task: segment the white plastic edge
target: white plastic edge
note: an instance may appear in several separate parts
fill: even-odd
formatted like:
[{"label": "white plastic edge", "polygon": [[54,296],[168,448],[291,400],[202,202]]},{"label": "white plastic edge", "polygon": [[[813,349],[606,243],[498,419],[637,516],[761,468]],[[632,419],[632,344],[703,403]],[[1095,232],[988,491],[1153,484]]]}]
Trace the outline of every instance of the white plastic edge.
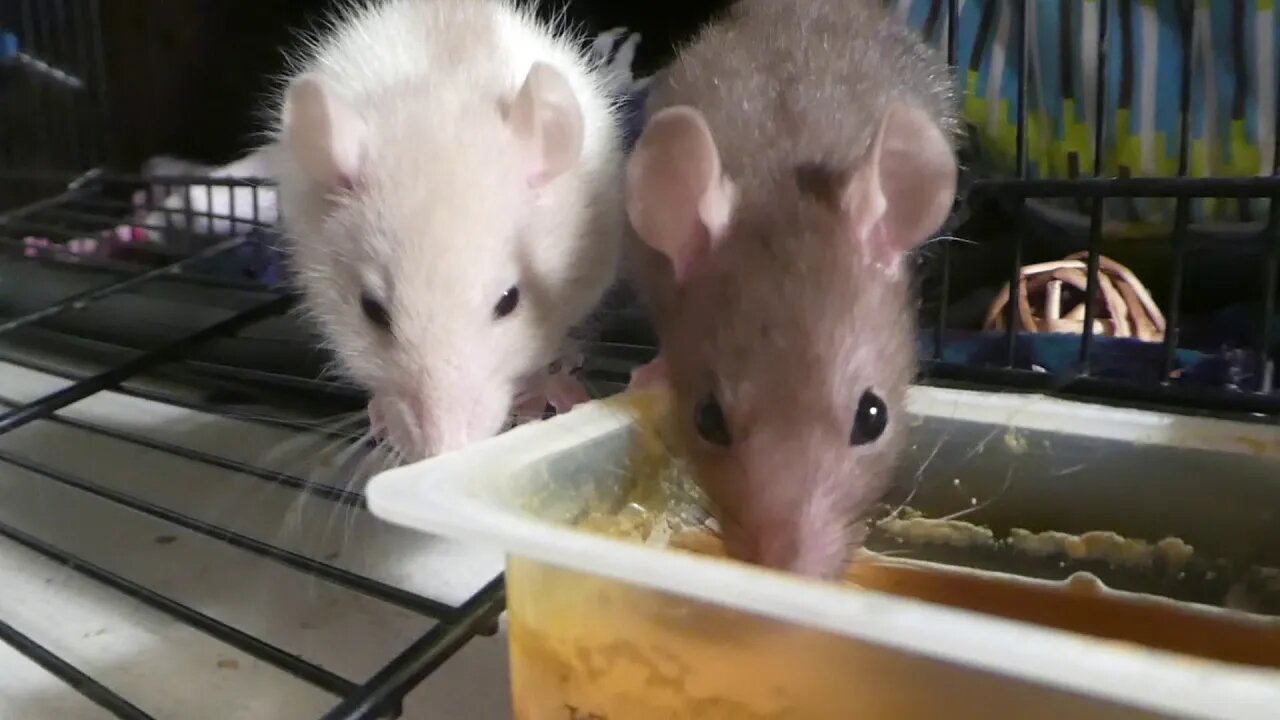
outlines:
[{"label": "white plastic edge", "polygon": [[[370,481],[366,491],[370,512],[387,521],[424,532],[501,547],[510,554],[855,638],[902,651],[1172,715],[1212,719],[1274,718],[1280,705],[1280,673],[1207,661],[1189,662],[1180,655],[1154,650],[1123,650],[1067,632],[871,591],[832,587],[747,566],[587,534],[485,504],[470,491],[495,478],[506,477],[532,463],[626,426],[631,420],[615,406],[597,400],[548,421],[528,424],[445,456],[381,473]],[[911,411],[923,414],[1017,426],[1178,446],[1182,437],[1198,448],[1231,452],[1255,451],[1254,443],[1276,446],[1277,430],[1202,418],[1174,418],[1148,411],[1114,409],[1032,395],[996,394],[916,386],[910,396]]]}]

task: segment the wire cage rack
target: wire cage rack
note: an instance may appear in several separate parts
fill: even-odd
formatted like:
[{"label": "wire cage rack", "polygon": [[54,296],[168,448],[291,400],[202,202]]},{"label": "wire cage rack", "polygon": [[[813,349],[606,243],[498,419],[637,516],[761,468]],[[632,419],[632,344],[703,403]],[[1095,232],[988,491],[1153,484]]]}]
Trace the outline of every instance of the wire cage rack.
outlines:
[{"label": "wire cage rack", "polygon": [[[21,374],[21,388],[0,380],[0,461],[28,485],[47,485],[146,518],[165,530],[154,541],[169,546],[178,533],[190,534],[405,612],[428,623],[414,639],[354,680],[233,623],[132,572],[127,558],[108,561],[0,511],[0,542],[48,561],[321,691],[329,700],[324,719],[396,716],[405,697],[477,635],[492,632],[503,607],[502,577],[495,569],[450,602],[255,532],[193,506],[161,500],[96,476],[92,466],[24,452],[32,427],[57,426],[88,452],[100,440],[285,493],[334,508],[363,516],[363,497],[338,468],[331,483],[258,459],[266,439],[235,452],[157,430],[104,421],[90,409],[104,397],[182,409],[242,424],[252,438],[285,432],[350,444],[360,432],[321,426],[322,419],[363,409],[363,392],[325,374],[326,360],[309,332],[290,312],[297,301],[278,277],[274,201],[269,178],[120,173],[110,169],[109,80],[103,72],[100,0],[24,0],[0,6],[0,313],[0,364]],[[944,234],[920,255],[921,382],[1037,392],[1275,423],[1280,407],[1271,372],[1280,332],[1274,325],[1280,270],[1280,148],[1272,137],[1271,173],[1241,178],[1194,177],[1190,119],[1195,67],[1188,62],[1176,89],[1181,119],[1173,177],[1133,177],[1128,169],[1107,175],[1105,118],[1093,127],[1092,155],[1061,179],[1035,177],[1030,146],[1036,123],[1030,100],[1034,1],[980,3],[977,38],[964,43],[957,0],[907,3],[924,14],[923,27],[963,78],[968,56],[998,25],[1008,37],[1016,71],[1012,172],[1006,177],[965,177],[965,198]],[[1157,294],[1169,328],[1157,342],[1127,342],[1118,352],[1141,367],[1116,374],[1108,339],[1095,333],[1098,305],[1086,301],[1081,333],[1063,338],[1069,360],[1050,373],[1037,366],[1027,349],[1037,336],[1024,327],[1015,301],[1006,304],[1000,330],[979,332],[964,304],[976,288],[1008,282],[1009,298],[1020,296],[1026,263],[1056,257],[1034,210],[1037,202],[1073,202],[1087,221],[1069,242],[1087,264],[1086,298],[1098,297],[1110,204],[1155,198],[1172,204],[1169,228],[1141,245],[1163,271]],[[597,395],[615,391],[655,350],[651,331],[628,304],[610,301],[596,334],[587,339],[587,374]],[[1225,352],[1231,361],[1216,382],[1185,383],[1190,284],[1220,304],[1244,306],[1245,328]],[[152,717],[102,678],[92,677],[49,645],[0,616],[0,641],[120,719]],[[1094,106],[1105,107],[1113,93],[1108,67],[1131,61],[1132,9],[1126,0],[1090,0],[1096,14]],[[1229,242],[1195,227],[1194,204],[1216,199],[1250,209]],[[1182,57],[1193,56],[1200,3],[1177,2]],[[985,351],[956,356],[954,348],[978,341]]]}]

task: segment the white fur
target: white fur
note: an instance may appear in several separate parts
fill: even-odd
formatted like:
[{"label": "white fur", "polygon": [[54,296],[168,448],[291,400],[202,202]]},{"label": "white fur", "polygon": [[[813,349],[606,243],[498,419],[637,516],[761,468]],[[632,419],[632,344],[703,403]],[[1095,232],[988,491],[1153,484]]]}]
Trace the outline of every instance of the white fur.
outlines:
[{"label": "white fur", "polygon": [[[294,268],[307,302],[348,375],[374,392],[372,410],[403,454],[415,458],[452,449],[501,430],[521,380],[546,366],[558,352],[571,326],[585,318],[615,277],[620,245],[620,127],[605,85],[610,78],[575,49],[569,36],[502,0],[383,0],[340,14],[293,64],[294,76],[317,72],[358,115],[368,138],[355,179],[357,192],[332,194],[307,173],[282,137],[278,177],[283,226],[292,242]],[[535,192],[529,188],[501,108],[515,96],[534,61],[547,62],[567,78],[583,114],[583,151],[576,165]],[[391,336],[374,327],[360,311],[360,292],[371,292],[389,308],[395,330]],[[491,308],[513,282],[521,289],[521,304],[511,316],[495,321]],[[276,106],[277,136],[285,103],[283,94]]]}]

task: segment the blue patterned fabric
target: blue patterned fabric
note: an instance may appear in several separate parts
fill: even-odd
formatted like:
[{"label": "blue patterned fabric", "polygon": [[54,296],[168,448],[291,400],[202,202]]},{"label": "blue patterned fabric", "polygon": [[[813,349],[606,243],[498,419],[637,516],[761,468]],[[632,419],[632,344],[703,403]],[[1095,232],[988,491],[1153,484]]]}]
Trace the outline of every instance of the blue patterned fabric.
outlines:
[{"label": "blue patterned fabric", "polygon": [[[1069,178],[1094,174],[1094,129],[1103,123],[1101,176],[1177,176],[1182,118],[1180,80],[1186,67],[1191,68],[1189,175],[1204,177],[1249,177],[1275,174],[1277,82],[1280,77],[1280,21],[1275,0],[1194,0],[1191,17],[1184,17],[1183,0],[1112,0],[1106,3],[1107,45],[1106,94],[1101,108],[1096,107],[1102,0],[1029,0],[1028,7],[1027,136],[1028,175],[1033,178]],[[992,175],[1014,176],[1017,124],[1020,3],[1012,0],[959,0],[955,55],[958,88],[963,94],[963,116],[979,171]],[[1172,200],[1111,201],[1106,208],[1108,236],[1165,235],[1174,212]],[[1268,201],[1227,199],[1192,202],[1191,221],[1214,231],[1258,231]],[[947,0],[881,0],[938,48],[947,47]],[[1070,201],[1037,203],[1040,210],[1063,222],[1079,223],[1084,209]],[[1183,53],[1182,32],[1188,20],[1193,28],[1190,62]]]}]

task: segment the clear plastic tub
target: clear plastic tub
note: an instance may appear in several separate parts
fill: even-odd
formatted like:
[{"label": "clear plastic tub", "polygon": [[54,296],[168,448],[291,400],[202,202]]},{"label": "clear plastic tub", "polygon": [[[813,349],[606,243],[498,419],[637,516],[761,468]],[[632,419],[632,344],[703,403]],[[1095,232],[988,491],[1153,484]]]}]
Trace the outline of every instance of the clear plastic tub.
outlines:
[{"label": "clear plastic tub", "polygon": [[[381,474],[367,488],[370,510],[389,521],[427,532],[495,544],[507,552],[508,621],[515,716],[520,720],[569,719],[944,718],[1271,718],[1280,717],[1280,629],[1275,619],[1070,583],[923,561],[899,562],[864,574],[864,587],[812,582],[712,557],[601,536],[573,526],[587,510],[613,506],[627,487],[620,472],[637,433],[624,396],[588,404],[550,421],[527,425],[462,451]],[[1044,398],[916,387],[909,406],[917,421],[904,481],[920,480],[912,505],[931,515],[955,508],[955,494],[975,494],[973,520],[984,527],[1081,532],[1103,529],[1153,541],[1174,534],[1196,550],[1185,571],[1207,576],[1237,560],[1280,567],[1280,532],[1272,509],[1280,510],[1280,435],[1275,427],[1092,406]],[[1110,562],[1133,565],[1133,555]]]}]

